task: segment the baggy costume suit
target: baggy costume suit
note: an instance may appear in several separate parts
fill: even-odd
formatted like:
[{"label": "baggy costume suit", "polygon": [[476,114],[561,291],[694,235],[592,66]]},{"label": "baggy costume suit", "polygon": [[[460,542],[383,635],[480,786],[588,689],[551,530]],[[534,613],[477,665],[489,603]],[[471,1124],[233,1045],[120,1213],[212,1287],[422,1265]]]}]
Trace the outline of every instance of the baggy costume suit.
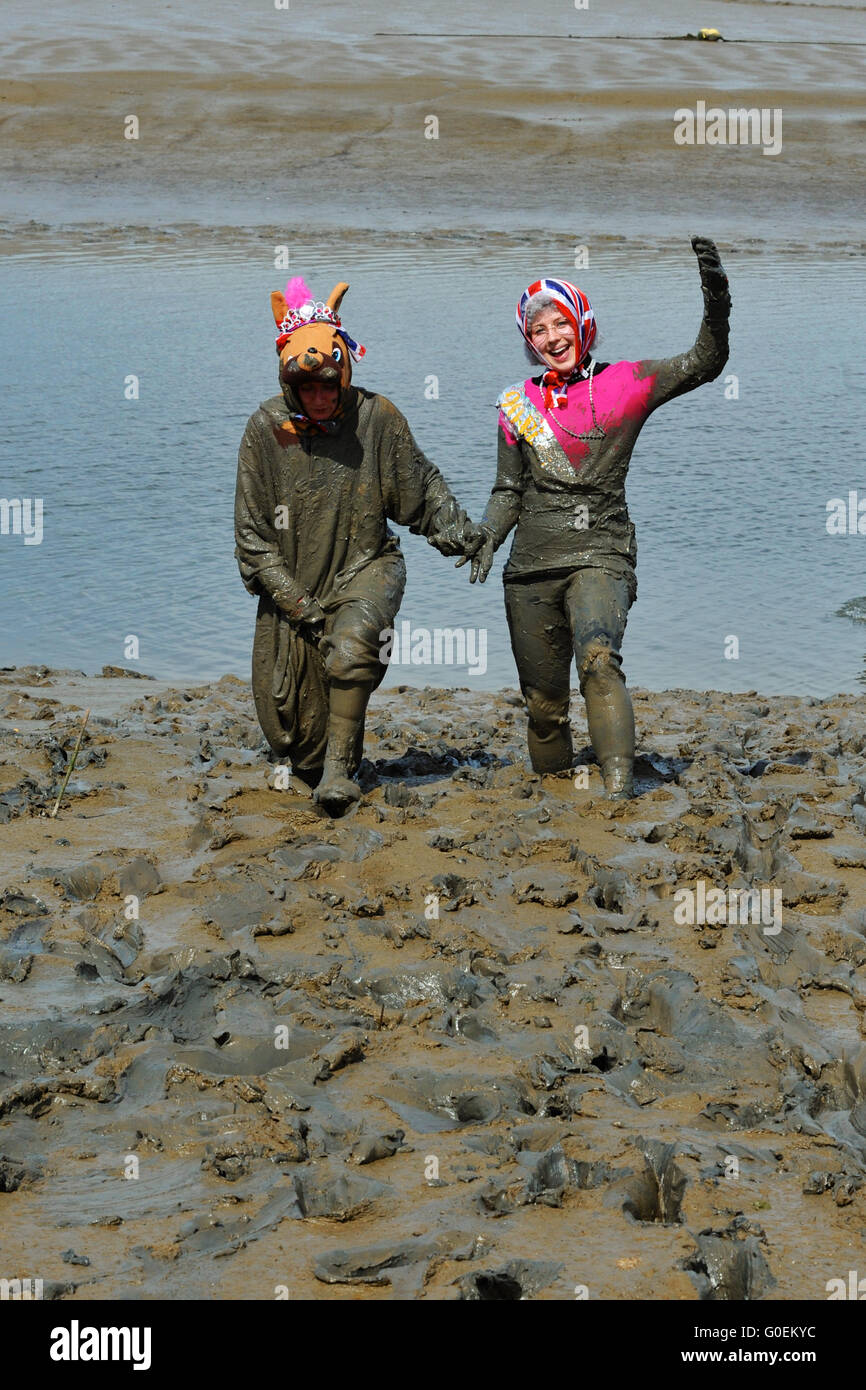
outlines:
[{"label": "baggy costume suit", "polygon": [[[314,786],[325,764],[329,741],[329,693],[335,681],[369,692],[380,684],[387,667],[380,658],[384,631],[393,628],[407,578],[399,541],[387,525],[390,519],[423,536],[443,554],[459,554],[465,517],[439,471],[418,448],[403,414],[385,397],[351,386],[347,355],[336,342],[324,344],[324,358],[306,343],[296,343],[297,329],[281,353],[282,394],[264,401],[249,419],[239,450],[235,512],[236,555],[244,585],[259,598],[253,649],[252,684],[257,716],[271,748]],[[326,430],[303,428],[306,420],[296,389],[298,360],[318,381],[341,380],[339,414]],[[363,711],[354,731],[348,774],[358,769],[363,745]],[[339,285],[327,303],[335,311],[347,286]],[[335,331],[317,321],[320,340]],[[323,617],[314,627],[307,618],[311,611]],[[279,327],[282,295],[273,310]]]},{"label": "baggy costume suit", "polygon": [[[553,372],[517,384],[500,395],[497,476],[481,525],[497,548],[518,527],[503,575],[508,623],[522,691],[528,704],[530,757],[536,771],[553,772],[572,767],[573,755],[568,713],[570,664],[575,657],[593,746],[607,784],[631,794],[635,722],[621,667],[620,649],[628,611],[637,594],[635,532],[626,506],[625,481],[634,446],[645,421],[660,405],[719,376],[727,359],[730,296],[715,246],[704,239],[696,239],[705,309],[696,341],[686,353],[666,359],[597,364],[587,355],[566,383]],[[560,381],[560,406],[544,386],[548,376]]]}]

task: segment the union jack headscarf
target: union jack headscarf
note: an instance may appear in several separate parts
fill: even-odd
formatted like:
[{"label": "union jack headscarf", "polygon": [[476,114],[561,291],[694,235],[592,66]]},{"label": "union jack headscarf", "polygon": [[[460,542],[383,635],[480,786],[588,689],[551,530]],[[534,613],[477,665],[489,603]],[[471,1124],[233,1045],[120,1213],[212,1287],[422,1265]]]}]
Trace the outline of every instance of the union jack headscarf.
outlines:
[{"label": "union jack headscarf", "polygon": [[576,352],[575,367],[567,377],[555,369],[548,367],[542,379],[545,408],[564,407],[567,402],[567,387],[570,381],[586,375],[582,365],[597,334],[597,324],[594,312],[587,297],[578,287],[564,280],[542,279],[534,282],[523,292],[517,305],[516,320],[524,340],[539,361],[544,360],[528,336],[526,325],[526,308],[531,298],[540,293],[546,294],[556,303],[573,326],[575,334]]}]

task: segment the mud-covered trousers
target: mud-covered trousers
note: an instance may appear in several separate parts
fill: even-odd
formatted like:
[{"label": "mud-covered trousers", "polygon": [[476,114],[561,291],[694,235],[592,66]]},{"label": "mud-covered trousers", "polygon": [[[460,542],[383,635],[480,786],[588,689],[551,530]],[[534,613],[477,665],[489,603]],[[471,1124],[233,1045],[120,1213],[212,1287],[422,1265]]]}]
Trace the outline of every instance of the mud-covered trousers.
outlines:
[{"label": "mud-covered trousers", "polygon": [[529,716],[528,741],[532,767],[539,772],[560,771],[572,766],[573,754],[569,721],[570,673],[572,659],[576,660],[580,690],[585,700],[591,742],[602,771],[610,759],[634,757],[634,716],[621,667],[621,644],[636,586],[629,579],[616,577],[600,569],[587,567],[546,578],[505,580],[505,602],[512,647]]},{"label": "mud-covered trousers", "polygon": [[[406,584],[406,568],[401,552],[382,554],[341,585],[331,597],[321,602],[326,614],[323,633],[291,623],[266,595],[260,599],[253,650],[253,690],[257,714],[268,742],[276,754],[288,757],[294,770],[300,773],[321,771],[328,742],[329,694],[331,681],[376,689],[388,668],[380,657],[384,642],[381,633],[393,628]],[[356,761],[360,761],[364,725],[360,726]]]}]

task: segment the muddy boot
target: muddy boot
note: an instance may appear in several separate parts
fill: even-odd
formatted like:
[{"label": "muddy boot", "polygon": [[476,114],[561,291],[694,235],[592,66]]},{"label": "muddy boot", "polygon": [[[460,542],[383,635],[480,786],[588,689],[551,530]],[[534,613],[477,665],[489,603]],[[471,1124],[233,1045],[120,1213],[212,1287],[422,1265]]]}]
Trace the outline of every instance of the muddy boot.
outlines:
[{"label": "muddy boot", "polygon": [[353,778],[356,776],[363,758],[363,750],[365,734],[365,718],[357,721],[357,728],[350,766],[350,774]]},{"label": "muddy boot", "polygon": [[527,707],[528,720],[527,741],[531,766],[536,773],[557,773],[570,769],[573,762],[573,747],[568,712],[568,693],[554,695],[529,685],[523,691]]},{"label": "muddy boot", "polygon": [[537,773],[555,773],[571,769],[573,761],[573,749],[570,729],[568,726],[555,728],[551,733],[541,736],[533,731],[530,725],[527,736],[529,756],[532,768]]},{"label": "muddy boot", "polygon": [[[332,815],[340,815],[352,804],[360,800],[361,790],[351,776],[356,767],[356,751],[359,735],[359,721],[332,714],[329,718],[327,751],[322,778],[313,796],[314,802],[321,805]],[[360,735],[363,739],[363,718]]]},{"label": "muddy boot", "polygon": [[323,772],[323,767],[304,769],[292,767],[292,776],[304,784],[312,790],[318,785],[321,780]]},{"label": "muddy boot", "polygon": [[601,769],[607,800],[627,800],[634,796],[633,773],[635,746],[635,731],[632,704],[622,676],[615,662],[602,660],[596,663],[584,680],[583,689],[591,742]]},{"label": "muddy boot", "polygon": [[605,788],[606,800],[627,800],[634,797],[633,771],[633,758],[620,756],[607,758],[601,765],[601,769]]}]

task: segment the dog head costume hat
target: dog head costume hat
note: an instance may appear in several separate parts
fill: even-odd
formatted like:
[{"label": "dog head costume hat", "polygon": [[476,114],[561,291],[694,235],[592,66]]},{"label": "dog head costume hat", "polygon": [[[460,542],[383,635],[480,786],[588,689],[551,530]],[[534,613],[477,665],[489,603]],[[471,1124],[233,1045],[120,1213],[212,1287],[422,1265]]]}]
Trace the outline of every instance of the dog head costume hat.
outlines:
[{"label": "dog head costume hat", "polygon": [[[346,392],[351,382],[353,360],[358,361],[367,351],[343,327],[338,312],[342,299],[349,287],[346,282],[338,282],[325,301],[317,301],[301,277],[293,277],[287,284],[285,294],[275,290],[269,297],[277,330],[275,341],[280,363],[279,372],[282,391],[289,409],[294,430],[318,430],[329,434],[339,429],[346,402]],[[340,389],[339,404],[333,418],[323,421],[312,421],[304,412],[297,389],[306,381],[337,385]]]}]

